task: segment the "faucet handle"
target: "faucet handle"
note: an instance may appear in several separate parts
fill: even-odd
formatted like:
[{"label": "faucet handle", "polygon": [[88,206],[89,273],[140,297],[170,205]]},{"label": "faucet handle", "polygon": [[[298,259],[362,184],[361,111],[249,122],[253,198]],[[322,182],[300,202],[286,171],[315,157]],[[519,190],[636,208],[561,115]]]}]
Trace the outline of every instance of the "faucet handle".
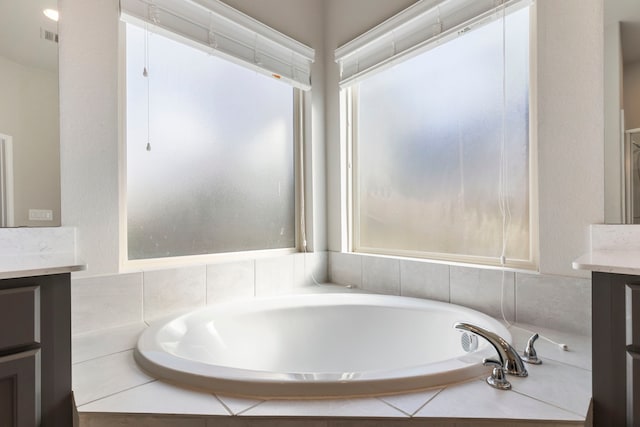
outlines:
[{"label": "faucet handle", "polygon": [[486,382],[491,386],[497,389],[502,390],[511,390],[511,384],[506,378],[506,374],[505,369],[503,365],[500,361],[492,359],[483,359],[483,365],[488,366],[493,366],[493,370],[491,375],[486,378]]},{"label": "faucet handle", "polygon": [[527,343],[522,360],[527,363],[539,365],[543,362],[537,357],[537,353],[534,347],[535,341],[539,338],[539,334],[535,333],[534,335],[530,337]]}]

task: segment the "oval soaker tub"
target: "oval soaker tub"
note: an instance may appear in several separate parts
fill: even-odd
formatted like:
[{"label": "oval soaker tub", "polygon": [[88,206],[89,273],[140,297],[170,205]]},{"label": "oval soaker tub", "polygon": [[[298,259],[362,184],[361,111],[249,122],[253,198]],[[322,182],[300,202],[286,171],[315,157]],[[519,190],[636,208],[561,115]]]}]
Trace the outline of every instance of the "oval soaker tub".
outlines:
[{"label": "oval soaker tub", "polygon": [[482,358],[495,355],[493,348],[481,338],[477,351],[466,353],[460,343],[461,333],[451,326],[457,321],[469,322],[495,332],[511,342],[510,333],[496,320],[474,310],[442,302],[402,297],[365,294],[309,294],[250,300],[210,306],[154,324],[141,335],[135,353],[136,360],[142,368],[160,378],[221,393],[267,398],[326,397],[384,394],[406,392],[470,379],[488,371],[482,364]]}]

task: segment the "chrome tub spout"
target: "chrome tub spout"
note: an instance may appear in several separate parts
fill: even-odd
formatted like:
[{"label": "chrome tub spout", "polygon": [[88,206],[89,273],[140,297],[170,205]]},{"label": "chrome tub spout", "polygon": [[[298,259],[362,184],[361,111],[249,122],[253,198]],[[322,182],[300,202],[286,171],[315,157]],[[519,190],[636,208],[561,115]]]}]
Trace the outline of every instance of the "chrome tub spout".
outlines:
[{"label": "chrome tub spout", "polygon": [[521,377],[526,377],[528,374],[523,361],[517,352],[508,342],[498,335],[480,327],[472,324],[461,322],[455,322],[454,328],[472,333],[485,339],[494,347],[498,354],[501,363],[507,373]]}]

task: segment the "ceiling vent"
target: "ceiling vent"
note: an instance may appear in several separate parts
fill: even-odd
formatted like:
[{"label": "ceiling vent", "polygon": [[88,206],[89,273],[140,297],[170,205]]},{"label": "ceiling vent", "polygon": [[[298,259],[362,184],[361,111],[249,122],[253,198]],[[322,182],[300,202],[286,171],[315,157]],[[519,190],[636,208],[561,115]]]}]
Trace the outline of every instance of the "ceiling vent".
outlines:
[{"label": "ceiling vent", "polygon": [[58,43],[58,34],[54,32],[41,28],[40,31],[40,35],[42,39],[50,41],[56,43]]}]

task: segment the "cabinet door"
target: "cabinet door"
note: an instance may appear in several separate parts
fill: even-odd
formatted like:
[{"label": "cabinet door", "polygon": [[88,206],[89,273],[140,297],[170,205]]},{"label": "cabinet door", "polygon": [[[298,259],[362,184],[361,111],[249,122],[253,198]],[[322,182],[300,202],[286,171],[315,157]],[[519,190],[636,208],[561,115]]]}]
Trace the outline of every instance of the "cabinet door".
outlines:
[{"label": "cabinet door", "polygon": [[40,379],[40,349],[35,349],[7,356],[0,357],[0,427],[36,427],[40,420],[40,403],[39,399]]},{"label": "cabinet door", "polygon": [[31,286],[27,287],[21,287],[12,289],[0,290],[0,324],[4,325],[0,336],[0,351],[8,352],[4,350],[11,350],[15,352],[30,346],[37,346],[40,342],[40,290],[38,286]]}]

